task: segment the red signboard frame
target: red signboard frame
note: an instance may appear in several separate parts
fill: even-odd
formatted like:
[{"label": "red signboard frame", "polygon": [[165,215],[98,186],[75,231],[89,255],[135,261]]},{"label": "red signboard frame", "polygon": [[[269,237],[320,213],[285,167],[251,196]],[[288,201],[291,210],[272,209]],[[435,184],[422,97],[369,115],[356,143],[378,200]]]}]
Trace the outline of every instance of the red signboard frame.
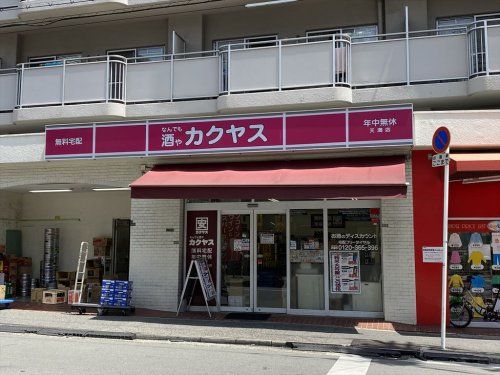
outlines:
[{"label": "red signboard frame", "polygon": [[409,146],[413,144],[413,114],[411,105],[345,109],[325,111],[289,112],[273,114],[238,116],[225,116],[210,118],[144,121],[142,122],[46,126],[45,159],[88,158],[132,156],[167,156],[199,154],[263,152],[281,152],[323,148],[327,149],[375,146]]}]

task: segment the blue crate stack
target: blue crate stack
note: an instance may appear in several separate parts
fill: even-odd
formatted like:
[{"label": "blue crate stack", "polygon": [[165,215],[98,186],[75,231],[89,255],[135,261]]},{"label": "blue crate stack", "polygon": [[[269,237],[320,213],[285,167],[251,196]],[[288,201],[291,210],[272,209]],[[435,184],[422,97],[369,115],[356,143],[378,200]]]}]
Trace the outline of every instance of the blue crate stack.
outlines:
[{"label": "blue crate stack", "polygon": [[102,284],[100,300],[100,305],[104,307],[129,307],[130,305],[132,295],[133,283],[132,281],[112,280],[103,280]]}]

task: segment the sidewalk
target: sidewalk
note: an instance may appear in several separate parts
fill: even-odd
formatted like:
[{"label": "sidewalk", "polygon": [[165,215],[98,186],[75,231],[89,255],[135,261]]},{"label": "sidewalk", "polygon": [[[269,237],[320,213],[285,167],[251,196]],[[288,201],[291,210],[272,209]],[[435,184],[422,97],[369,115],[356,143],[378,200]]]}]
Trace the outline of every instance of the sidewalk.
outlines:
[{"label": "sidewalk", "polygon": [[[69,335],[85,336],[84,332],[92,332],[93,337],[100,337],[118,335],[126,336],[113,338],[146,339],[180,341],[212,342],[231,344],[250,344],[272,346],[284,346],[307,350],[355,352],[359,350],[376,355],[381,353],[417,356],[425,351],[439,350],[440,339],[438,333],[438,327],[420,327],[391,323],[373,319],[356,320],[327,317],[297,316],[272,314],[266,321],[248,321],[224,319],[226,314],[213,314],[213,318],[209,319],[206,313],[184,313],[177,317],[172,313],[138,309],[134,316],[97,316],[93,313],[81,315],[64,311],[41,311],[16,309],[14,304],[14,309],[0,310],[0,331],[36,331],[41,334],[52,334]],[[500,329],[476,329],[451,330],[447,340],[448,350],[459,352],[454,359],[463,360],[468,355],[480,355],[491,362],[500,363]]]}]

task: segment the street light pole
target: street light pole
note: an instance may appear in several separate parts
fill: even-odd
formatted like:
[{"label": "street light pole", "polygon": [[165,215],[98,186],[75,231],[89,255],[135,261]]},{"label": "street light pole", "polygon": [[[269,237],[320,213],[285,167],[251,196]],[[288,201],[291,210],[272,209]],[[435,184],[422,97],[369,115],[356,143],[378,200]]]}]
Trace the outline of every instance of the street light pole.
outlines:
[{"label": "street light pole", "polygon": [[[442,272],[442,284],[441,319],[441,349],[446,350],[446,328],[447,318],[446,320],[447,312],[447,259],[448,237],[448,219],[449,185],[449,164],[447,161],[444,166],[444,191],[443,220],[443,229]],[[449,155],[449,147],[445,150],[445,155]]]}]

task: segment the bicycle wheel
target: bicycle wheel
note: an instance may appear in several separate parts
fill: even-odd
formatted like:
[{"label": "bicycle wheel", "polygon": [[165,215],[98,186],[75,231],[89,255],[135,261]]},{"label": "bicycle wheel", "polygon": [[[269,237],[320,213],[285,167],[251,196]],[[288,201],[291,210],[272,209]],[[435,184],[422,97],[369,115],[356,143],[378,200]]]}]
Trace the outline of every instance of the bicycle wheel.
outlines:
[{"label": "bicycle wheel", "polygon": [[473,317],[473,313],[471,309],[466,306],[462,303],[454,303],[456,304],[451,304],[450,309],[450,322],[453,327],[459,328],[463,328],[467,327],[470,323]]}]

